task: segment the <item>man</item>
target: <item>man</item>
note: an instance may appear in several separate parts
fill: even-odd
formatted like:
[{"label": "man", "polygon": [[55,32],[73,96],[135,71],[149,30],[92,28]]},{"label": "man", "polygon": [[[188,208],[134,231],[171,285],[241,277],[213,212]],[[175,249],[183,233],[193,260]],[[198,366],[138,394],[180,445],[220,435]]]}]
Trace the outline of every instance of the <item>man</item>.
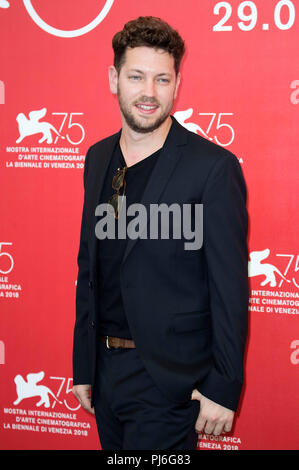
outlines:
[{"label": "man", "polygon": [[[87,153],[84,172],[84,201],[79,252],[73,358],[74,380],[73,392],[85,409],[95,413],[102,449],[196,449],[197,432],[217,435],[231,430],[243,383],[243,358],[246,339],[249,294],[248,273],[246,186],[238,159],[227,150],[187,130],[170,114],[178,92],[181,76],[179,69],[185,48],[184,42],[177,32],[161,19],[153,17],[140,17],[129,22],[113,37],[114,65],[109,67],[110,91],[118,97],[122,123],[120,131],[92,146]],[[138,203],[147,210],[155,204],[167,207],[176,204],[179,209],[189,204],[193,226],[200,226],[194,208],[203,205],[202,229],[202,247],[187,249],[182,238],[146,237],[148,225],[155,217],[141,221],[140,236],[136,238],[127,217],[128,236],[103,237],[102,208],[112,209],[112,219],[119,223],[126,208]],[[179,222],[175,215],[169,226],[172,232]]]}]

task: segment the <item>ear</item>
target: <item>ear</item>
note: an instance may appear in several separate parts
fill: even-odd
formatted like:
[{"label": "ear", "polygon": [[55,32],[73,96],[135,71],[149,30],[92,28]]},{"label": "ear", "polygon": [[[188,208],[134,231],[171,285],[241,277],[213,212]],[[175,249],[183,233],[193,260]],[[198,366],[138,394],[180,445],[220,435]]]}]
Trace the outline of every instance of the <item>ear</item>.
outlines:
[{"label": "ear", "polygon": [[112,64],[108,69],[109,83],[110,90],[112,94],[117,94],[118,75],[116,69]]},{"label": "ear", "polygon": [[174,96],[174,100],[177,97],[179,85],[180,84],[181,76],[180,71],[177,76],[176,81]]}]

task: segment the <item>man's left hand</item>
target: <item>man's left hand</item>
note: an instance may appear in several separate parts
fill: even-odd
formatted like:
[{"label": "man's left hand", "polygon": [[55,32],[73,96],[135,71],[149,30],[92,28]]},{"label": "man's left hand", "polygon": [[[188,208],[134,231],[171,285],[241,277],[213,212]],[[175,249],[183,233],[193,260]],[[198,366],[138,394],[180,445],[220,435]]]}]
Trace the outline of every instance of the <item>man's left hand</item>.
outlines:
[{"label": "man's left hand", "polygon": [[200,401],[200,412],[197,420],[195,425],[195,429],[198,433],[203,431],[206,434],[220,435],[222,433],[231,431],[233,421],[234,417],[234,411],[233,411],[214,402],[204,396],[195,388],[192,392],[191,400],[195,399]]}]

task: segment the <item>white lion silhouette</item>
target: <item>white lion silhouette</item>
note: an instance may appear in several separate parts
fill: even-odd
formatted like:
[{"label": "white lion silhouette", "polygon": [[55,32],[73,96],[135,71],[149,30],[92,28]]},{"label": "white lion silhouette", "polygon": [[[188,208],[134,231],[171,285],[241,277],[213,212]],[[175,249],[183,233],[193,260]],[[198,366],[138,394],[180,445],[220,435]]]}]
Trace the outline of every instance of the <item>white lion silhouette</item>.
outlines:
[{"label": "white lion silhouette", "polygon": [[261,263],[260,261],[268,257],[270,252],[270,251],[267,247],[265,250],[259,251],[254,251],[250,253],[250,260],[248,264],[248,269],[249,277],[252,277],[260,275],[265,275],[265,279],[261,282],[261,286],[264,286],[269,283],[271,287],[276,287],[276,279],[274,273],[275,272],[281,276],[285,281],[290,282],[274,265],[267,263]]},{"label": "white lion silhouette", "polygon": [[10,5],[8,1],[6,0],[0,0],[0,8],[8,8]]},{"label": "white lion silhouette", "polygon": [[13,404],[17,405],[25,398],[30,398],[36,396],[40,396],[40,401],[35,405],[39,407],[39,406],[43,405],[47,408],[51,407],[50,406],[49,395],[51,395],[57,402],[61,403],[49,388],[45,386],[36,384],[43,379],[45,375],[43,371],[36,373],[31,373],[26,376],[27,383],[20,374],[15,376],[14,381],[16,384],[16,389],[18,397]]},{"label": "white lion silhouette", "polygon": [[27,119],[24,113],[19,113],[16,118],[18,125],[19,132],[20,136],[16,141],[16,143],[20,143],[25,137],[36,134],[40,133],[44,134],[39,141],[40,144],[46,140],[49,145],[53,142],[51,131],[55,133],[64,140],[64,137],[60,135],[53,125],[47,122],[40,122],[40,119],[46,115],[47,109],[42,107],[42,109],[29,112],[29,119]]},{"label": "white lion silhouette", "polygon": [[208,136],[198,124],[191,122],[186,122],[188,123],[184,122],[191,117],[193,113],[193,108],[188,108],[187,110],[179,111],[175,112],[174,115],[175,119],[183,126],[188,130],[194,133],[198,134],[197,130],[198,131],[203,134],[207,139],[209,137]]}]

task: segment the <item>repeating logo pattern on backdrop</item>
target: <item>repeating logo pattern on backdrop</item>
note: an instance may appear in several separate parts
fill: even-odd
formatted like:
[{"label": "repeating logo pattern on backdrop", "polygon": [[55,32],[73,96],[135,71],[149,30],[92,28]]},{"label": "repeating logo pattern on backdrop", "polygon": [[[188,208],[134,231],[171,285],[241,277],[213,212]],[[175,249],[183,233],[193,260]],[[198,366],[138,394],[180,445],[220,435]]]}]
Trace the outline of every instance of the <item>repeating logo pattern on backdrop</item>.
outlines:
[{"label": "repeating logo pattern on backdrop", "polygon": [[85,118],[83,112],[49,112],[46,106],[42,108],[18,113],[16,117],[16,139],[14,143],[6,146],[6,154],[8,158],[5,163],[5,168],[58,169],[76,169],[83,170],[85,158],[85,153],[81,146],[84,142],[86,135],[84,124],[81,120]]},{"label": "repeating logo pattern on backdrop", "polygon": [[[274,263],[264,262],[270,255],[270,249],[266,248],[263,250],[251,251],[249,254],[250,259],[248,263],[248,274],[250,278],[257,278],[261,287],[266,289],[259,289],[253,288],[251,291],[251,296],[249,300],[249,311],[264,313],[285,314],[295,316],[299,314],[299,294],[297,290],[299,286],[296,279],[296,274],[299,269],[299,255],[284,253],[276,253],[276,256],[287,263],[283,273]],[[284,289],[285,284],[289,290]]]},{"label": "repeating logo pattern on backdrop", "polygon": [[[185,128],[223,147],[238,146],[245,154],[235,153],[253,185],[253,194],[261,176],[264,180],[264,193],[282,199],[285,221],[291,220],[295,216],[294,182],[296,177],[294,159],[297,150],[296,117],[299,101],[299,87],[295,33],[298,28],[297,2],[289,0],[224,2],[215,0],[206,6],[194,1],[189,9],[176,3],[177,25],[182,37],[192,24],[193,49],[207,44],[200,58],[209,62],[207,70],[200,68],[203,85],[211,90],[208,108],[193,106],[193,102],[200,102],[201,91],[194,81],[189,90],[183,87],[183,100],[174,116]],[[12,54],[3,54],[3,72],[0,82],[0,106],[9,137],[2,145],[3,188],[5,196],[14,197],[15,208],[22,195],[9,193],[14,176],[20,177],[21,171],[29,172],[28,182],[34,181],[30,172],[38,169],[42,171],[83,170],[86,151],[86,130],[96,133],[100,125],[86,113],[97,104],[90,102],[90,91],[84,87],[86,81],[96,88],[98,77],[85,74],[96,60],[103,64],[111,60],[111,40],[116,25],[126,21],[126,2],[88,0],[80,12],[71,6],[71,0],[60,1],[60,9],[55,12],[54,3],[40,0],[0,0],[5,45],[9,44]],[[264,200],[254,201],[251,210],[252,231],[258,239],[250,248],[248,271],[251,288],[249,303],[250,320],[253,328],[248,347],[249,366],[246,370],[252,392],[245,395],[233,435],[215,436],[199,434],[198,449],[236,450],[264,445],[270,448],[278,442],[284,447],[296,447],[294,417],[299,406],[294,392],[299,363],[299,340],[294,323],[298,318],[299,257],[295,248],[293,227],[275,234],[275,246],[263,237],[264,220],[276,231],[274,204],[266,214]],[[22,256],[22,233],[17,232],[12,236],[3,232],[0,244],[0,301],[6,301],[7,311],[17,315],[9,319],[10,331],[4,327],[0,339],[0,363],[6,386],[2,391],[1,424],[1,446],[30,444],[34,447],[36,433],[49,434],[39,441],[45,448],[56,443],[70,448],[99,447],[94,417],[82,409],[72,393],[72,378],[68,377],[69,372],[49,372],[54,365],[50,352],[51,325],[44,343],[40,358],[32,357],[44,338],[36,329],[27,334],[18,318],[34,324],[35,311],[31,311],[31,297],[23,294],[23,286],[18,277],[20,272],[28,273],[28,280],[32,279],[31,268]],[[42,80],[53,76],[61,89],[67,89],[67,103],[74,103],[79,89],[87,105],[77,109],[74,104],[58,105],[51,89],[46,95]],[[103,98],[103,109],[110,109],[101,119],[114,129],[117,116],[110,105],[109,91],[98,88]],[[272,421],[271,409],[262,405],[269,402],[268,390],[273,371],[283,374],[285,381],[276,381],[272,401],[278,405]],[[53,293],[53,279],[46,275],[42,280],[42,301]],[[69,231],[62,228],[63,237],[56,241],[50,233],[48,242],[61,244],[62,249],[70,250]],[[189,62],[185,72],[192,83],[192,74],[199,71],[196,55]],[[49,199],[41,198],[41,204],[60,209],[54,190]],[[3,213],[4,224],[16,217],[24,217],[18,213],[14,215],[6,203]],[[68,315],[74,315],[71,293],[62,302]],[[158,14],[167,18],[170,9],[160,1]],[[21,349],[31,351],[22,358],[14,340],[21,336]],[[141,4],[133,0],[130,11],[137,18]],[[69,434],[73,439],[50,440],[50,435]],[[227,92],[226,102],[232,103],[229,108],[215,104]],[[255,351],[265,346],[271,353],[259,357]],[[73,290],[74,268],[69,266],[68,278]],[[69,354],[67,342],[63,342],[61,353],[65,358]],[[40,47],[32,48],[32,43],[41,41],[44,55],[40,56]],[[286,399],[291,413],[285,415],[282,404]],[[275,438],[272,443],[273,422],[280,424],[280,418],[284,425],[275,427]],[[80,59],[78,68],[73,68],[73,53]],[[66,173],[66,191],[72,191],[71,181]],[[255,409],[256,421],[248,420],[250,409]],[[70,209],[72,217],[81,210],[77,206]],[[35,89],[30,86],[31,74],[34,74]],[[63,322],[59,335],[63,335],[67,324]],[[276,367],[272,369],[274,352],[277,358]],[[29,341],[35,341],[34,347],[26,348]],[[42,315],[50,315],[46,305]],[[265,345],[265,329],[270,339]],[[258,373],[262,373],[262,380],[256,381]],[[34,191],[27,194],[34,201]],[[28,34],[22,34],[23,23]],[[54,280],[60,282],[60,271]],[[256,403],[256,391],[261,397]],[[19,25],[12,30],[9,24]],[[255,368],[263,361],[263,368]],[[13,92],[18,87],[17,99]],[[82,191],[81,185],[75,191]]]},{"label": "repeating logo pattern on backdrop", "polygon": [[[13,380],[15,384],[16,398],[13,402],[13,406],[7,406],[3,408],[3,416],[2,423],[5,430],[29,431],[56,434],[66,434],[72,436],[83,437],[87,438],[92,425],[88,420],[93,420],[91,415],[84,413],[83,419],[76,414],[80,410],[81,406],[74,397],[72,393],[72,378],[51,376],[46,380],[44,371],[37,372],[29,372],[24,379],[23,374],[16,374]],[[59,410],[54,409],[58,403]],[[51,380],[53,387],[48,384]],[[84,417],[89,419],[84,421]]]}]

